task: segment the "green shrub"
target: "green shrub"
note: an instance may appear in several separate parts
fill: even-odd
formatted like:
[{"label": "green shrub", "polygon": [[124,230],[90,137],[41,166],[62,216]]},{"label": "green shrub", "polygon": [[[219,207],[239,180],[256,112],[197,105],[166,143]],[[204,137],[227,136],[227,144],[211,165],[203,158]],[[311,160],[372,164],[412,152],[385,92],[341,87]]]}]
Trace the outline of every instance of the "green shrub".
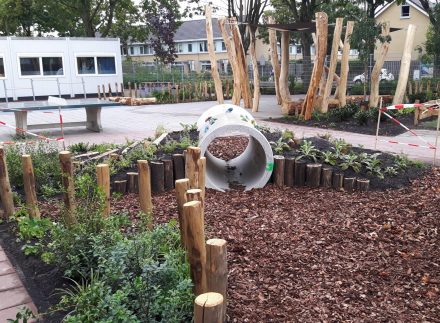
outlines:
[{"label": "green shrub", "polygon": [[354,103],[349,103],[343,107],[330,110],[329,115],[329,119],[331,119],[337,122],[341,122],[350,120],[356,113],[359,109],[358,105]]},{"label": "green shrub", "polygon": [[360,110],[356,112],[353,117],[360,126],[367,125],[370,118],[370,114],[368,110]]}]

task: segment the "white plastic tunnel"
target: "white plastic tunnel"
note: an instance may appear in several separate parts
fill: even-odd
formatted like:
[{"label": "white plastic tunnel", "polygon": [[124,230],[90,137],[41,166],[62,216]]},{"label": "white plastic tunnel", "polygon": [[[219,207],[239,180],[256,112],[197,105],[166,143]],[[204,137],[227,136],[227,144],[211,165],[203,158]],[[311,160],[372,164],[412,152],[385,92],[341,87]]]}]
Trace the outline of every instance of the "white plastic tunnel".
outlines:
[{"label": "white plastic tunnel", "polygon": [[[244,187],[245,190],[264,187],[270,178],[273,168],[273,155],[271,147],[268,141],[265,137],[256,127],[256,122],[250,113],[238,106],[230,104],[221,104],[213,107],[204,112],[198,120],[197,125],[199,133],[199,146],[201,149],[201,155],[206,157],[206,187],[222,191],[230,189],[232,185],[238,185]],[[208,147],[214,139],[233,135],[243,135],[249,138],[247,147],[240,155],[228,161],[218,158],[209,152]]]}]

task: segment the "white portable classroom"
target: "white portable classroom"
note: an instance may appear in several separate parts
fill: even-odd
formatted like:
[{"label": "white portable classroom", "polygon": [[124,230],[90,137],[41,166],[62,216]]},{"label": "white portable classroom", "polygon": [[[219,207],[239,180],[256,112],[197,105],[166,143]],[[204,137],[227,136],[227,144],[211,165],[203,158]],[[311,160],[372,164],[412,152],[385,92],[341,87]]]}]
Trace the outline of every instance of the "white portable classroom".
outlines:
[{"label": "white portable classroom", "polygon": [[74,38],[52,37],[0,37],[0,99],[4,100],[7,96],[10,100],[28,99],[51,96],[76,97],[84,97],[84,93],[96,96],[98,85],[105,85],[107,92],[109,83],[114,92],[117,83],[119,91],[123,80],[119,39],[111,38]]}]

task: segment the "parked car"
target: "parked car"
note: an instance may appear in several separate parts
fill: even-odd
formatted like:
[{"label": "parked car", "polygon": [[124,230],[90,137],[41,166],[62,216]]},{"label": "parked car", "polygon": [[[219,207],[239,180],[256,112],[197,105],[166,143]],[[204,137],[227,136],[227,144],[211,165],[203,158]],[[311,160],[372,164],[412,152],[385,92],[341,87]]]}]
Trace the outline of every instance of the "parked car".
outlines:
[{"label": "parked car", "polygon": [[[379,76],[379,81],[385,80],[388,81],[393,81],[394,79],[394,75],[386,69],[384,68],[380,70],[382,71],[381,72]],[[365,73],[362,73],[362,74],[355,76],[353,80],[354,83],[364,83],[365,81]]]}]

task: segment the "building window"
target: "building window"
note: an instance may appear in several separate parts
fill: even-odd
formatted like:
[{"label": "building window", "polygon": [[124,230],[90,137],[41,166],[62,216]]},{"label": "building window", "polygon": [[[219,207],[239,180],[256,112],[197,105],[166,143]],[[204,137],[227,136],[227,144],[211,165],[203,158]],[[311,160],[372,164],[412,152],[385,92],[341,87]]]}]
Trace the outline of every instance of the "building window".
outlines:
[{"label": "building window", "polygon": [[225,42],[223,41],[221,42],[222,46],[222,51],[226,51],[226,49]]},{"label": "building window", "polygon": [[131,46],[130,49],[130,55],[134,55],[134,46]]},{"label": "building window", "polygon": [[177,53],[182,53],[183,51],[183,44],[179,43],[177,45]]},{"label": "building window", "polygon": [[303,46],[299,45],[294,46],[296,47],[296,54],[302,54],[302,47]]},{"label": "building window", "polygon": [[63,65],[63,60],[61,56],[49,56],[47,57],[19,57],[20,67],[20,76],[64,76]]},{"label": "building window", "polygon": [[0,57],[0,78],[4,78],[5,76],[4,60],[3,57]]},{"label": "building window", "polygon": [[207,46],[207,41],[202,41],[204,42],[200,42],[199,45],[199,52],[206,52],[208,51]]},{"label": "building window", "polygon": [[77,62],[78,74],[95,74],[95,66],[94,57],[77,57]]},{"label": "building window", "polygon": [[99,74],[116,74],[116,70],[115,57],[97,57],[98,73]]},{"label": "building window", "polygon": [[186,46],[188,46],[187,49],[188,47],[188,52],[192,52],[192,44],[190,43]]},{"label": "building window", "polygon": [[401,6],[401,18],[409,18],[410,16],[410,6],[406,4],[405,4]]},{"label": "building window", "polygon": [[295,53],[295,49],[294,51],[295,47],[294,49],[295,46],[293,45],[289,45],[289,54],[290,54],[294,55]]},{"label": "building window", "polygon": [[140,46],[139,49],[141,55],[145,54],[144,51],[144,46]]}]

